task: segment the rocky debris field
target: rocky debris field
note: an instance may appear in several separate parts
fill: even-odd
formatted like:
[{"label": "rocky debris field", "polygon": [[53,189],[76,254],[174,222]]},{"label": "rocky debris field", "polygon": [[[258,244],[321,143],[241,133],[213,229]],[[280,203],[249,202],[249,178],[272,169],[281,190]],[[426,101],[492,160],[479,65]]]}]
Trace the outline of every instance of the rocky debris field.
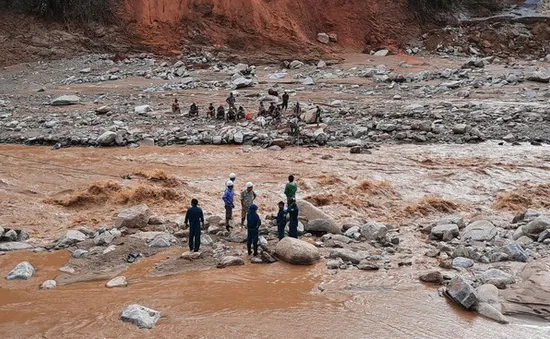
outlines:
[{"label": "rocky debris field", "polygon": [[[550,242],[550,219],[539,211],[526,210],[508,223],[495,225],[489,220],[467,220],[459,215],[450,215],[433,223],[397,228],[391,225],[371,221],[364,224],[340,224],[306,201],[298,201],[302,211],[299,228],[300,240],[287,237],[278,242],[274,216],[268,216],[260,229],[260,251],[257,257],[246,256],[244,245],[246,238],[245,229],[237,228],[229,234],[220,216],[208,216],[201,238],[201,252],[196,253],[184,251],[189,230],[179,220],[171,221],[161,216],[152,215],[147,205],[140,205],[122,210],[112,227],[93,230],[84,228],[69,230],[52,244],[34,247],[34,252],[70,249],[72,256],[55,279],[37,283],[41,289],[54,289],[58,286],[102,278],[106,280],[105,288],[124,288],[132,284],[121,273],[154,254],[176,249],[149,270],[151,275],[163,275],[215,267],[220,268],[249,264],[269,264],[281,260],[298,265],[312,265],[321,260],[332,273],[329,281],[347,278],[337,272],[358,271],[391,271],[399,275],[401,268],[423,265],[417,276],[421,282],[443,285],[439,292],[465,308],[501,323],[509,323],[507,315],[528,315],[550,319],[548,293],[548,284],[539,284],[541,278],[549,274]],[[161,313],[140,305],[130,305],[121,312],[121,319],[132,323],[141,328],[153,328]],[[6,279],[33,279],[33,273],[41,268],[25,261],[20,263],[7,274]],[[322,281],[318,289],[327,289]],[[2,241],[12,240],[3,235]]]},{"label": "rocky debris field", "polygon": [[[535,146],[549,141],[548,109],[550,100],[550,58],[522,62],[511,58],[482,57],[434,59],[429,57],[387,56],[379,51],[372,55],[352,55],[342,62],[324,61],[309,63],[296,60],[277,65],[248,65],[222,62],[212,53],[191,54],[176,60],[161,60],[145,54],[133,56],[116,62],[105,55],[95,55],[66,60],[25,64],[6,68],[0,72],[0,142],[35,145],[78,146],[137,146],[144,143],[157,145],[246,144],[281,147],[291,144],[363,147],[382,142],[439,143],[473,143],[493,139],[509,143],[530,142]],[[231,91],[235,94],[237,107],[242,105],[254,118],[249,121],[228,122],[206,118],[206,109],[210,102],[216,107],[224,102]],[[281,104],[281,95],[286,90],[290,95],[290,106],[280,122],[256,118],[260,102]],[[291,135],[289,126],[293,107],[298,101],[302,110],[299,136]],[[200,116],[191,118],[186,115],[192,102],[198,103]],[[171,104],[177,97],[183,114],[171,114]],[[318,105],[322,110],[322,123],[315,123],[315,109]]]}]

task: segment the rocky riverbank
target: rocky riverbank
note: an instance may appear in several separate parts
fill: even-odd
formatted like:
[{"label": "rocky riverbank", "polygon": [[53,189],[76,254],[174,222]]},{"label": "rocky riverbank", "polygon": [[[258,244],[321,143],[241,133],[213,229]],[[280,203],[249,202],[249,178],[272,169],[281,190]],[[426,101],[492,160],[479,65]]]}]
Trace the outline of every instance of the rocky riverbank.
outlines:
[{"label": "rocky riverbank", "polygon": [[[211,53],[187,55],[179,60],[159,60],[145,54],[114,61],[104,55],[90,56],[56,62],[37,63],[5,69],[0,74],[0,142],[35,145],[80,146],[116,146],[161,145],[242,144],[283,147],[287,145],[320,145],[369,148],[373,144],[387,142],[426,143],[475,143],[487,140],[501,140],[508,143],[527,142],[537,145],[548,142],[548,110],[550,96],[548,60],[528,62],[490,57],[467,59],[456,57],[441,59],[374,55],[348,58],[342,62],[324,61],[308,64],[297,60],[279,65],[248,65],[223,62]],[[206,118],[206,108],[211,101],[215,107],[223,103],[230,92],[236,94],[237,104],[256,117],[260,102],[280,104],[283,90],[290,92],[290,107],[300,101],[303,112],[299,138],[289,134],[290,109],[279,124],[256,120],[231,123]],[[185,115],[192,101],[198,103],[200,116],[192,119]],[[174,98],[179,99],[183,114],[172,115],[170,106]],[[313,123],[316,105],[322,108],[322,124]],[[276,90],[279,96],[268,95],[270,89]]]}]

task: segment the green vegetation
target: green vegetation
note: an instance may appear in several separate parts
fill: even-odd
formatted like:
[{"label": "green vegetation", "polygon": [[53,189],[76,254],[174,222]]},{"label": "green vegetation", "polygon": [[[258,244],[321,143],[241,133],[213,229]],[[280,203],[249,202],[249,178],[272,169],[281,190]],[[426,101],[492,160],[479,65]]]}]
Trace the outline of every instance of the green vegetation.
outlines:
[{"label": "green vegetation", "polygon": [[113,20],[113,13],[112,0],[0,0],[0,9],[34,14],[47,19],[65,22],[96,22],[105,23]]}]

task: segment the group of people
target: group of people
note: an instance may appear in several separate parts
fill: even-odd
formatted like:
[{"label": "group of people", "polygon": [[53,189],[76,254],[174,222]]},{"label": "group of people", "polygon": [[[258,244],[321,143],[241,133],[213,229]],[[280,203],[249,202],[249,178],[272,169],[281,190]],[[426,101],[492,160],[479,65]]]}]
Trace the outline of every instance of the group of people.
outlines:
[{"label": "group of people", "polygon": [[[228,110],[221,103],[216,109],[211,102],[206,110],[206,117],[220,120],[224,120],[228,122],[235,122],[239,120],[252,120],[252,115],[246,112],[243,106],[236,107],[236,99],[232,91],[226,99]],[[281,123],[283,111],[288,111],[289,99],[289,95],[286,90],[282,96],[282,104],[277,105],[272,101],[267,109],[261,100],[257,115],[260,119],[271,118],[272,122],[277,123]],[[299,102],[296,102],[293,111],[293,115],[289,122],[292,135],[299,135],[298,124],[301,119],[302,109]],[[188,117],[199,117],[199,109],[196,103],[192,103],[189,109]],[[174,99],[172,106],[172,114],[182,114],[178,99]],[[321,114],[322,112],[321,108],[317,105],[315,120],[316,123],[322,122]],[[277,96],[279,94],[275,92]]]},{"label": "group of people", "polygon": [[[214,107],[213,103],[210,103],[207,109],[206,116],[209,118],[214,118],[219,120],[232,121],[242,120],[246,119],[248,120],[252,119],[250,114],[247,115],[243,106],[235,107],[236,99],[232,92],[226,100],[228,107],[227,112],[223,104],[220,104],[217,109]],[[196,103],[192,103],[189,109],[188,116],[191,117],[199,117],[199,109]],[[174,99],[174,101],[172,104],[172,114],[182,114],[178,99]]]},{"label": "group of people", "polygon": [[[248,182],[245,189],[240,193],[241,211],[241,227],[244,227],[246,220],[247,234],[247,250],[249,255],[258,255],[258,249],[259,229],[261,225],[261,219],[258,213],[258,207],[254,202],[257,196],[254,190],[254,183]],[[299,210],[296,200],[296,193],[298,188],[293,175],[290,175],[284,191],[287,201],[287,208],[285,208],[285,202],[281,201],[278,204],[278,213],[276,219],[279,240],[284,239],[287,220],[289,228],[288,233],[290,237],[298,238],[298,220]],[[192,199],[191,203],[191,207],[187,210],[185,218],[185,225],[189,227],[189,249],[194,252],[198,252],[200,248],[200,243],[201,229],[204,228],[204,215],[202,210],[198,205],[198,199]],[[235,195],[234,190],[236,178],[236,174],[230,173],[222,198],[225,210],[225,225],[228,232],[232,230],[233,211],[235,207]]]}]

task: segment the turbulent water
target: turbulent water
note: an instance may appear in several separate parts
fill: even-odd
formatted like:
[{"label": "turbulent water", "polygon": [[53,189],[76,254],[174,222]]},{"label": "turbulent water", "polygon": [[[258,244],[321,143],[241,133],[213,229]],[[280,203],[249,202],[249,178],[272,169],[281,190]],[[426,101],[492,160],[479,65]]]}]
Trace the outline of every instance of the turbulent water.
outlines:
[{"label": "turbulent water", "polygon": [[[129,286],[121,289],[105,289],[106,279],[61,285],[55,290],[38,290],[41,282],[58,277],[71,254],[66,251],[47,253],[16,252],[0,256],[0,275],[5,276],[19,261],[28,260],[39,270],[29,281],[0,281],[0,334],[5,338],[292,338],[550,338],[550,328],[547,324],[512,318],[510,325],[500,325],[459,309],[440,296],[437,290],[417,282],[418,271],[432,267],[423,256],[422,245],[406,225],[427,217],[404,213],[407,207],[429,193],[460,203],[459,212],[469,215],[509,218],[511,212],[494,210],[493,205],[497,193],[526,185],[547,182],[550,175],[545,163],[548,159],[547,147],[486,145],[385,146],[371,154],[351,155],[345,150],[287,148],[280,152],[270,152],[258,148],[182,147],[123,149],[72,149],[53,151],[46,148],[14,146],[0,146],[0,199],[2,219],[6,226],[25,228],[31,233],[31,243],[48,243],[69,227],[109,225],[124,204],[110,195],[106,201],[85,200],[83,205],[62,206],[49,200],[75,196],[97,181],[110,180],[124,187],[144,186],[147,202],[156,214],[179,215],[190,196],[198,197],[208,213],[216,213],[223,183],[229,171],[236,171],[238,186],[249,180],[256,182],[262,214],[273,211],[288,173],[295,173],[299,179],[300,197],[321,193],[350,199],[349,195],[372,202],[372,207],[358,212],[352,199],[347,206],[331,200],[322,209],[336,218],[392,218],[392,214],[401,213],[392,223],[403,227],[400,246],[412,254],[414,266],[373,272],[351,270],[328,272],[322,263],[313,267],[297,267],[279,263],[268,265],[247,265],[225,269],[210,269],[160,276],[151,273],[157,265],[182,252],[181,248],[168,250],[138,262],[123,273],[129,280]],[[129,303],[136,303],[161,311],[162,317],[153,331],[141,330],[119,320],[119,313]],[[173,180],[157,182],[151,180],[122,178],[125,174],[162,169]],[[375,187],[391,187],[393,194],[370,195],[357,189],[362,180],[389,183]],[[181,199],[164,200],[146,195],[169,186],[182,195]],[[336,195],[345,190],[347,195]]]}]

